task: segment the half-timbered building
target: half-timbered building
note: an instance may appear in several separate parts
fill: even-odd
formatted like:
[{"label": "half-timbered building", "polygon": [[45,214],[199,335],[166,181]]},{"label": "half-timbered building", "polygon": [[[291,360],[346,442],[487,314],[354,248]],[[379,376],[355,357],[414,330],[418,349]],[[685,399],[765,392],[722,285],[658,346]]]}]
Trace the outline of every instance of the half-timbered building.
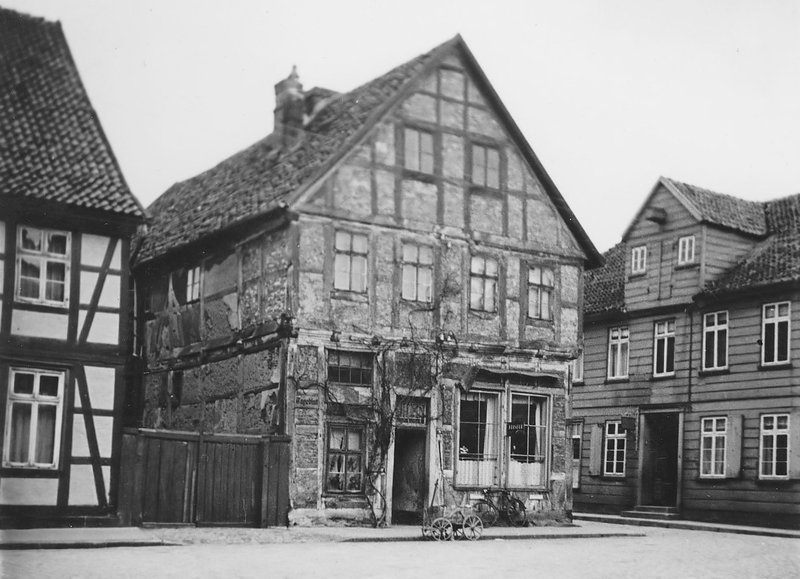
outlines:
[{"label": "half-timbered building", "polygon": [[3,452],[0,467],[0,526],[67,524],[75,525],[114,520],[119,445],[130,343],[129,239],[144,216],[142,209],[127,187],[79,77],[60,24],[0,8],[0,308],[0,438]]},{"label": "half-timbered building", "polygon": [[289,520],[298,524],[419,518],[424,505],[474,501],[484,488],[510,490],[525,502],[531,517],[567,518],[571,507],[565,418],[569,365],[576,352],[581,327],[582,273],[601,259],[462,40],[458,37],[345,94],[319,88],[304,90],[296,71],[276,85],[275,125],[272,134],[202,174],[172,187],[149,208],[153,221],[142,241],[135,272],[141,290],[140,317],[147,367],[141,399],[142,426],[148,428],[291,437],[288,479]]},{"label": "half-timbered building", "polygon": [[800,195],[764,203],[747,201],[661,177],[619,243],[606,253],[606,265],[585,275],[585,337],[582,367],[574,388],[574,450],[576,510],[622,513],[631,516],[678,517],[795,526],[800,525],[800,383],[795,366],[800,355]]}]

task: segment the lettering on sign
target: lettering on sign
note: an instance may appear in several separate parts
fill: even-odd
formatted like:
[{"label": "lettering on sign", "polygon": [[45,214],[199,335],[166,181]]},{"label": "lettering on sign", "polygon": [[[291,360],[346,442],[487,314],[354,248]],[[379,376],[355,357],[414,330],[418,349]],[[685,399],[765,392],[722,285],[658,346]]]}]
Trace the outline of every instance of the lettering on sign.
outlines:
[{"label": "lettering on sign", "polygon": [[529,426],[525,423],[517,422],[507,422],[506,436],[512,436],[514,433],[523,431]]}]

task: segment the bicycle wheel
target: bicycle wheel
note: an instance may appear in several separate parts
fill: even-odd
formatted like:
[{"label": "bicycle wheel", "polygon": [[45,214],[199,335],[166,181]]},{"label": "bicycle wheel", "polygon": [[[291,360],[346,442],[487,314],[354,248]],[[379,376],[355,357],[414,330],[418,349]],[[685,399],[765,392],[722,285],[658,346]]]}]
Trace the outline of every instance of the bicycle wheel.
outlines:
[{"label": "bicycle wheel", "polygon": [[481,520],[484,527],[489,527],[495,524],[499,515],[497,508],[491,503],[485,499],[478,499],[472,508],[474,512]]},{"label": "bicycle wheel", "polygon": [[524,503],[516,497],[510,496],[507,500],[507,509],[505,513],[506,517],[511,525],[517,527],[524,526],[527,520],[526,513],[526,509]]}]

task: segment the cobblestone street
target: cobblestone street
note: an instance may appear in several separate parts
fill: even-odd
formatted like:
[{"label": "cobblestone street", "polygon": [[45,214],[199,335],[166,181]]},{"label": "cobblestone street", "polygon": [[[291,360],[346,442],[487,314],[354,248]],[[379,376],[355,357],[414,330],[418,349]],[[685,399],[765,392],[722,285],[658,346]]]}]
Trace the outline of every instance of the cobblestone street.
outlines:
[{"label": "cobblestone street", "polygon": [[473,543],[397,542],[246,544],[241,533],[235,533],[237,544],[208,543],[176,547],[157,547],[10,551],[0,552],[3,578],[115,578],[262,577],[278,578],[324,577],[328,579],[364,577],[418,578],[423,577],[557,577],[561,579],[602,577],[629,578],[783,578],[800,576],[800,541],[793,539],[656,528],[649,528],[643,537],[615,537],[580,539],[483,540]]}]

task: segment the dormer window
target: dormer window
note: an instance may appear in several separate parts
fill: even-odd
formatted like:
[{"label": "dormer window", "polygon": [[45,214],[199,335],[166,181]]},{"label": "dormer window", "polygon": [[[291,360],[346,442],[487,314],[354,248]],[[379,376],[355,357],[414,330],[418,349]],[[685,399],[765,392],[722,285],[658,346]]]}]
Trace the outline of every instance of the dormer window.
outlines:
[{"label": "dormer window", "polygon": [[632,249],[631,269],[631,274],[642,274],[646,272],[647,246],[639,246]]},{"label": "dormer window", "polygon": [[678,244],[678,265],[685,265],[695,263],[695,235],[680,237]]}]

